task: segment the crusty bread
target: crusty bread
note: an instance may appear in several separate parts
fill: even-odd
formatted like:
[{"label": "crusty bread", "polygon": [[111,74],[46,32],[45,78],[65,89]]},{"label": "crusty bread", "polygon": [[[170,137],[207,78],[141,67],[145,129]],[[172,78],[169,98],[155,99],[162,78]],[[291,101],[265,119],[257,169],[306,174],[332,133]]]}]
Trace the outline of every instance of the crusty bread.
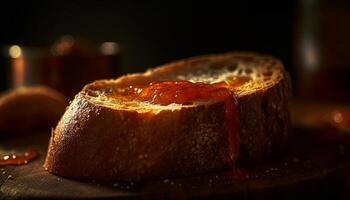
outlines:
[{"label": "crusty bread", "polygon": [[[191,175],[225,168],[233,165],[239,152],[241,158],[249,160],[258,160],[270,153],[273,146],[280,146],[287,139],[289,122],[288,100],[290,93],[290,82],[281,62],[271,57],[250,53],[228,53],[222,54],[196,57],[164,65],[140,74],[127,75],[114,80],[107,80],[97,81],[86,86],[75,98],[52,133],[47,156],[44,167],[51,173],[69,177],[105,179],[112,180],[137,180]],[[232,98],[235,108],[231,113],[234,117],[230,118],[231,122],[227,121],[225,102],[221,101],[202,101],[187,105],[178,104],[160,105],[134,100],[126,101],[109,94],[109,92],[134,85],[144,85],[153,82],[167,80],[189,80],[193,82],[201,82],[212,83],[230,81],[229,90],[233,92],[236,98]],[[227,128],[227,123],[232,123],[231,130]]]},{"label": "crusty bread", "polygon": [[62,94],[50,88],[43,86],[29,86],[27,87],[21,87],[5,92],[0,95],[0,133],[6,135],[16,133],[22,133],[27,134],[31,132],[48,129],[49,130],[55,124],[56,124],[64,112],[68,102]]}]

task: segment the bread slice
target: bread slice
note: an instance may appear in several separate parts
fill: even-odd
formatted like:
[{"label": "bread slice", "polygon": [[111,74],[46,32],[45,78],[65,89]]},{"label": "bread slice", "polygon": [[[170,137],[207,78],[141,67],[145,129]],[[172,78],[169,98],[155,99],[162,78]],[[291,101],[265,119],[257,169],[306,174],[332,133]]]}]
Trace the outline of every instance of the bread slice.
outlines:
[{"label": "bread slice", "polygon": [[19,134],[21,133],[26,134],[37,131],[48,130],[57,123],[61,116],[64,112],[68,102],[62,94],[50,88],[43,86],[25,86],[7,91],[0,95],[0,135],[6,135]]},{"label": "bread slice", "polygon": [[[236,160],[239,152],[240,157],[249,160],[259,160],[271,152],[273,146],[279,146],[284,143],[288,135],[289,118],[288,103],[290,92],[290,82],[281,62],[271,57],[252,53],[244,53],[234,52],[225,54],[201,56],[179,61],[161,66],[141,74],[126,75],[115,80],[105,80],[97,81],[86,86],[75,98],[52,133],[47,156],[44,166],[48,171],[62,176],[71,177],[116,180],[138,180],[193,175],[232,166]],[[115,91],[123,91],[131,86],[143,86],[155,82],[162,83],[169,80],[175,81],[184,80],[205,83],[212,85],[225,83],[225,90],[229,91],[231,98],[213,99],[207,98],[194,100],[189,104],[172,103],[164,105],[132,98],[126,98],[115,95]]]}]

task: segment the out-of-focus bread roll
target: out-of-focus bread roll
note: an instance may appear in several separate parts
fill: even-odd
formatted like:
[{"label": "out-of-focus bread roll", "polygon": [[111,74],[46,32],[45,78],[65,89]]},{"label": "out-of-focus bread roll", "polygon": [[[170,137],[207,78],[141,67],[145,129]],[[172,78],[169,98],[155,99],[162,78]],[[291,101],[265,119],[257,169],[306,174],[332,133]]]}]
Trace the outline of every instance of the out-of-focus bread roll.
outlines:
[{"label": "out-of-focus bread roll", "polygon": [[48,130],[57,123],[62,114],[63,114],[68,103],[62,94],[54,90],[44,86],[32,86],[30,87],[21,87],[6,92],[0,95],[0,134],[17,133],[30,133],[34,131],[44,130]]}]

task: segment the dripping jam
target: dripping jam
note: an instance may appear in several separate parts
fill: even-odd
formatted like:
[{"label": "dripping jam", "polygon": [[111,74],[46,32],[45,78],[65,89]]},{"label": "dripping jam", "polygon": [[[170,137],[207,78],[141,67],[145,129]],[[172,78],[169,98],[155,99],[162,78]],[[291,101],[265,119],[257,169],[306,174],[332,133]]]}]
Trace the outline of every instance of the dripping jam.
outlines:
[{"label": "dripping jam", "polygon": [[120,91],[114,91],[112,90],[110,94],[105,94],[115,97],[120,97],[129,100],[136,100],[161,105],[168,105],[173,103],[185,105],[190,105],[195,102],[206,101],[220,101],[224,102],[225,116],[225,129],[228,134],[229,146],[229,154],[232,160],[236,160],[239,151],[238,116],[237,100],[232,88],[242,85],[250,80],[250,78],[242,77],[233,77],[227,81],[210,84],[199,82],[194,83],[189,81],[183,80],[169,81],[153,82],[147,85],[130,86]]},{"label": "dripping jam", "polygon": [[38,156],[38,152],[34,149],[30,148],[32,149],[28,149],[25,153],[21,154],[16,154],[6,155],[1,158],[3,159],[0,159],[0,166],[11,165],[22,165],[26,164],[34,159]]}]

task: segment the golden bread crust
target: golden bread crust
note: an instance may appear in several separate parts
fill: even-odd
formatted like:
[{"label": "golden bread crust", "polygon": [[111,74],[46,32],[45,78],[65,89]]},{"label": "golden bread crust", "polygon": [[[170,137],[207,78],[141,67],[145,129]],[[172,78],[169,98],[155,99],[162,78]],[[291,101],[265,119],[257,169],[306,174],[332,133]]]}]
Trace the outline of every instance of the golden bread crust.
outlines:
[{"label": "golden bread crust", "polygon": [[141,113],[131,110],[118,110],[95,104],[87,99],[82,94],[78,94],[56,127],[53,131],[45,164],[45,168],[52,173],[67,177],[88,178],[111,180],[139,180],[191,175],[232,166],[237,155],[232,155],[237,149],[231,150],[228,132],[225,128],[224,102],[220,102],[174,110],[165,110],[158,113]]},{"label": "golden bread crust", "polygon": [[[183,60],[161,66],[142,73],[123,76],[115,80],[101,80],[87,85],[75,98],[52,133],[47,157],[44,166],[49,172],[63,176],[69,177],[114,180],[139,180],[181,176],[186,176],[225,168],[233,165],[237,157],[239,145],[240,146],[240,160],[260,160],[270,153],[273,148],[282,146],[288,137],[289,115],[290,80],[280,61],[272,57],[251,53],[230,52],[225,54],[201,56]],[[261,74],[268,72],[268,81],[261,77],[257,77],[252,85],[243,85],[240,89],[235,91],[238,103],[236,109],[232,114],[234,122],[240,138],[230,135],[226,128],[225,107],[224,102],[214,101],[188,106],[179,105],[159,107],[143,105],[138,108],[126,109],[112,101],[108,103],[109,99],[100,99],[100,89],[108,87],[121,88],[131,85],[146,84],[156,81],[195,78],[200,81],[196,76],[206,67],[210,70],[218,69],[229,64],[236,68],[241,66],[249,66],[250,71],[257,69],[261,70]],[[186,75],[195,72],[193,77]]]}]

